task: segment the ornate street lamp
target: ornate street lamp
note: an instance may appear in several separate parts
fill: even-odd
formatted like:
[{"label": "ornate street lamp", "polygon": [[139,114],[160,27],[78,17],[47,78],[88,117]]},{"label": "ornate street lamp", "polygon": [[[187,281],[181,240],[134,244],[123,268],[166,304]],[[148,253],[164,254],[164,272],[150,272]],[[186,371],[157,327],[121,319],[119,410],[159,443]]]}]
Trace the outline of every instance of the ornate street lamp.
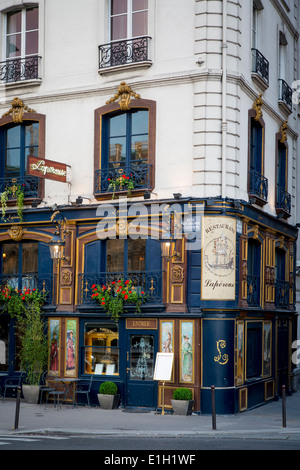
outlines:
[{"label": "ornate street lamp", "polygon": [[56,230],[52,238],[48,244],[50,249],[51,259],[55,260],[59,263],[60,260],[65,260],[69,259],[65,257],[65,236],[70,232],[66,228],[66,220],[62,214],[58,211],[53,213],[51,219],[52,223],[56,226]]}]

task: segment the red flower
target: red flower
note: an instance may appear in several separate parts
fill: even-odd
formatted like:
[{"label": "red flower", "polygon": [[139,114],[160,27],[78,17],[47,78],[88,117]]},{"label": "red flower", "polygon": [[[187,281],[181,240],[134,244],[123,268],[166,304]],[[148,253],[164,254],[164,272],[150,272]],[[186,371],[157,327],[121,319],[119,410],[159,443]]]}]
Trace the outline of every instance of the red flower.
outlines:
[{"label": "red flower", "polygon": [[101,305],[105,305],[105,302],[103,301],[102,300]]},{"label": "red flower", "polygon": [[127,176],[126,179],[129,179],[129,176]]},{"label": "red flower", "polygon": [[115,283],[115,281],[112,281],[113,286]]},{"label": "red flower", "polygon": [[126,291],[122,291],[123,296],[125,293],[126,295]]},{"label": "red flower", "polygon": [[124,297],[125,301],[126,300],[128,299],[128,295],[126,294]]},{"label": "red flower", "polygon": [[110,181],[110,178],[108,178],[107,181]]},{"label": "red flower", "polygon": [[96,287],[96,285],[94,283],[92,286],[92,289]]},{"label": "red flower", "polygon": [[127,280],[125,281],[125,285],[126,285],[131,281]]},{"label": "red flower", "polygon": [[141,294],[144,294],[144,291],[141,291]]}]

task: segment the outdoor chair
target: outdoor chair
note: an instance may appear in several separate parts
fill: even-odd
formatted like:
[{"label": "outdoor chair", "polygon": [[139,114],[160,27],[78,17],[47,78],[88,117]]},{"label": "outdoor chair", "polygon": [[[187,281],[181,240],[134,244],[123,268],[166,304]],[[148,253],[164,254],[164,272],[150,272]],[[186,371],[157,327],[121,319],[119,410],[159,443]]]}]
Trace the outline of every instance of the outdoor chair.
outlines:
[{"label": "outdoor chair", "polygon": [[40,386],[40,405],[42,404],[43,394],[43,393],[47,393],[50,391],[52,391],[52,387],[47,383],[48,371],[44,371],[41,377]]},{"label": "outdoor chair", "polygon": [[[88,407],[90,407],[90,401],[89,397],[91,390],[93,379],[93,375],[91,375],[90,380],[88,385],[84,385],[84,384],[77,387],[74,392],[75,394],[75,401],[76,405],[78,404],[77,399],[77,395],[86,395]],[[80,404],[82,404],[81,402]],[[87,387],[89,388],[86,388]]]},{"label": "outdoor chair", "polygon": [[16,378],[10,378],[6,379],[4,383],[4,387],[3,398],[2,397],[3,402],[5,401],[6,391],[8,390],[17,391],[18,387],[21,387],[23,377],[25,376],[24,372],[21,372],[19,376]]},{"label": "outdoor chair", "polygon": [[61,403],[62,403],[66,396],[66,388],[64,384],[60,383],[59,384],[59,389],[54,386],[58,384],[55,384],[54,381],[48,380],[48,383],[50,390],[47,391],[47,398],[46,402],[45,407],[47,406],[49,397],[53,397],[54,405],[55,408],[56,406],[58,411],[61,407]]}]

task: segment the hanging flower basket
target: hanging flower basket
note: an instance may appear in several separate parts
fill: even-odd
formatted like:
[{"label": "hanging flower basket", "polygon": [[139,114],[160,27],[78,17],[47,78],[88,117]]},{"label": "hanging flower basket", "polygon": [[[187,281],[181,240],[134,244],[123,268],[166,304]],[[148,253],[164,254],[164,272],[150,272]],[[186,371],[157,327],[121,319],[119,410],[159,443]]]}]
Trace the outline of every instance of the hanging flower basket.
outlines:
[{"label": "hanging flower basket", "polygon": [[0,287],[0,306],[2,306],[4,311],[8,312],[12,317],[16,317],[24,313],[27,307],[35,303],[40,307],[45,303],[46,297],[46,293],[40,291],[36,289],[32,289],[32,290],[25,288],[22,290],[18,290],[6,285],[7,286]]},{"label": "hanging flower basket", "polygon": [[6,188],[1,194],[1,200],[2,220],[6,222],[7,201],[8,203],[9,196],[12,195],[12,197],[17,199],[17,213],[20,219],[20,221],[23,221],[23,215],[24,199],[25,183],[20,184],[14,184],[10,187],[6,187]]},{"label": "hanging flower basket", "polygon": [[146,301],[147,296],[143,290],[139,294],[132,283],[132,280],[128,280],[120,279],[121,280],[113,281],[108,286],[102,285],[102,286],[94,284],[92,286],[93,293],[90,297],[99,304],[114,321],[118,321],[119,317],[124,311],[124,306],[126,303],[135,305],[136,313],[141,313],[140,306]]},{"label": "hanging flower basket", "polygon": [[108,178],[107,180],[109,184],[108,189],[112,189],[113,191],[112,200],[115,196],[115,192],[118,190],[122,191],[123,189],[127,189],[127,196],[130,197],[132,193],[132,191],[135,187],[135,182],[132,176],[134,175],[130,174],[130,176],[125,176],[127,175],[123,174],[122,175],[116,178]]}]

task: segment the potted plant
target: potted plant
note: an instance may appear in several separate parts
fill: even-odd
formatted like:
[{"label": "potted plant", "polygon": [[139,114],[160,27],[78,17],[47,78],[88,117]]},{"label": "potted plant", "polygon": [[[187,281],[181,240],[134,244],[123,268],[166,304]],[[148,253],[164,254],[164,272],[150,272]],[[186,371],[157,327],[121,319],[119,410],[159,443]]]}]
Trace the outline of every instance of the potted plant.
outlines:
[{"label": "potted plant", "polygon": [[117,385],[113,382],[108,381],[101,383],[101,384],[99,388],[99,394],[97,394],[98,400],[101,408],[106,409],[112,409],[116,408],[119,402],[120,396],[120,394],[118,394],[118,390]]},{"label": "potted plant", "polygon": [[112,188],[113,192],[112,198],[113,200],[115,196],[115,192],[119,189],[121,192],[125,187],[127,190],[127,196],[130,197],[135,186],[135,182],[133,178],[131,173],[130,176],[126,176],[124,173],[116,178],[108,178],[107,180],[109,184],[109,189]]},{"label": "potted plant", "polygon": [[171,403],[175,414],[182,415],[190,415],[193,407],[194,401],[192,398],[192,392],[190,389],[186,388],[178,388],[174,390],[173,394],[173,398],[171,399]]},{"label": "potted plant", "polygon": [[93,300],[97,301],[110,317],[113,321],[118,321],[120,314],[122,314],[124,310],[124,304],[128,303],[134,304],[136,309],[136,313],[140,313],[140,307],[147,297],[143,290],[139,293],[132,284],[132,280],[120,279],[116,281],[112,281],[110,285],[102,285],[102,286],[93,284],[92,287],[93,294],[90,296]]},{"label": "potted plant", "polygon": [[18,291],[14,290],[10,287],[6,286],[0,290],[0,301],[4,308],[11,316],[17,320],[17,328],[20,345],[20,350],[19,354],[21,370],[25,373],[25,379],[22,389],[25,400],[31,403],[38,403],[40,377],[47,363],[48,349],[48,339],[45,330],[45,325],[41,313],[41,307],[45,299],[45,295],[37,290],[24,289],[23,291]]}]

